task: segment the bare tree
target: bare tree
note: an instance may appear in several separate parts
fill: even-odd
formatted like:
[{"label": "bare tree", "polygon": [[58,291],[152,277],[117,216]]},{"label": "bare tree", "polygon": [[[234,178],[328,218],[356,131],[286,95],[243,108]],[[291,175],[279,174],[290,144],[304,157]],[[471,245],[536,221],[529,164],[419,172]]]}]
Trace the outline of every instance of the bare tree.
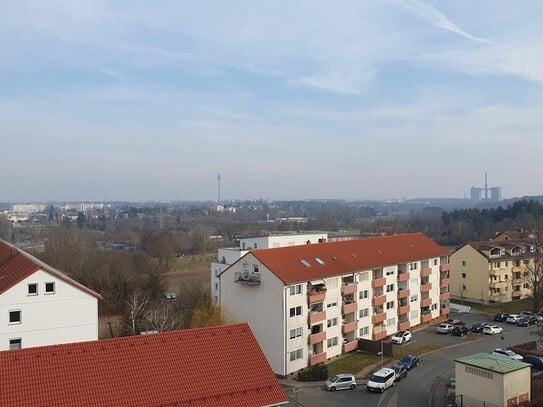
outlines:
[{"label": "bare tree", "polygon": [[127,311],[125,317],[125,326],[132,335],[136,335],[141,332],[141,328],[142,322],[145,318],[149,301],[147,294],[142,291],[138,289],[134,289],[129,299],[125,301]]},{"label": "bare tree", "polygon": [[183,324],[183,322],[179,315],[175,315],[173,308],[170,304],[161,301],[155,303],[148,311],[145,318],[151,330],[161,332],[177,330],[181,328]]}]

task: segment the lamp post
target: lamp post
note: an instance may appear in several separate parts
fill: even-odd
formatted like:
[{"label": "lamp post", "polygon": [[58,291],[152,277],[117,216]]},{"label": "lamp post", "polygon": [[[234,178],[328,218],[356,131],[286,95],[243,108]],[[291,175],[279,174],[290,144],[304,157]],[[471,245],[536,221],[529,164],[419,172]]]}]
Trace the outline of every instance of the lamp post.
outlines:
[{"label": "lamp post", "polygon": [[383,337],[381,340],[381,353],[380,351],[381,357],[381,368],[383,368],[384,360],[384,352]]}]

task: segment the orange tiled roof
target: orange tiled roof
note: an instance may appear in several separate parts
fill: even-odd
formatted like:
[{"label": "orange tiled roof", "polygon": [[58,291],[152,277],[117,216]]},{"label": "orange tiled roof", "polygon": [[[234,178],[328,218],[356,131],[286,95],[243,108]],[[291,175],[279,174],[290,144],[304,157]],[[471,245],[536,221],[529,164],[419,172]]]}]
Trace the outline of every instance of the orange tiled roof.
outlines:
[{"label": "orange tiled roof", "polygon": [[287,403],[287,398],[272,371],[248,325],[242,324],[144,335],[97,341],[66,344],[0,352],[0,384],[0,406],[60,406],[71,407],[123,406],[232,407],[245,407],[277,405]]},{"label": "orange tiled roof", "polygon": [[[423,234],[419,233],[325,243],[320,243],[271,249],[255,250],[251,253],[286,284],[302,282],[330,277],[357,271],[368,270],[374,268],[394,265],[449,255],[448,251]],[[303,264],[302,260],[308,263],[310,268]],[[322,263],[315,259],[321,259]]]},{"label": "orange tiled roof", "polygon": [[31,255],[19,249],[5,241],[0,239],[0,295],[6,291],[39,270],[43,270],[99,299],[103,298],[100,295],[72,279],[59,271],[48,265]]}]

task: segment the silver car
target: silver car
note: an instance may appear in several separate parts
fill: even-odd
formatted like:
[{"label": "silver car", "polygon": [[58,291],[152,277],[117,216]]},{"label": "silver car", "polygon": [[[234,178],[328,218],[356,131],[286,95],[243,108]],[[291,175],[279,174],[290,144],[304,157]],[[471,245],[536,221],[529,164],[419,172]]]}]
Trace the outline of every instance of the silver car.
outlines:
[{"label": "silver car", "polygon": [[348,389],[353,390],[356,388],[357,384],[355,379],[352,374],[338,374],[332,378],[327,380],[325,384],[325,389],[329,391],[342,390]]}]

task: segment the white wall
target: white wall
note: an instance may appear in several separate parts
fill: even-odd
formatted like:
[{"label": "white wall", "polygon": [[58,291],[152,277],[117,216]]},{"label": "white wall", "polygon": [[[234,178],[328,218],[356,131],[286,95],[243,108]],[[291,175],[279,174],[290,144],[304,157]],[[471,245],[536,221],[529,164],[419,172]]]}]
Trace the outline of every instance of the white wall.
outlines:
[{"label": "white wall", "polygon": [[[21,338],[23,348],[47,345],[93,340],[98,340],[98,299],[83,291],[44,271],[40,270],[0,295],[0,350],[8,350],[10,339]],[[15,324],[9,324],[9,314],[10,310],[21,310],[21,323]],[[45,282],[55,282],[55,294],[45,294]],[[38,295],[28,295],[28,283],[38,283]]]}]

